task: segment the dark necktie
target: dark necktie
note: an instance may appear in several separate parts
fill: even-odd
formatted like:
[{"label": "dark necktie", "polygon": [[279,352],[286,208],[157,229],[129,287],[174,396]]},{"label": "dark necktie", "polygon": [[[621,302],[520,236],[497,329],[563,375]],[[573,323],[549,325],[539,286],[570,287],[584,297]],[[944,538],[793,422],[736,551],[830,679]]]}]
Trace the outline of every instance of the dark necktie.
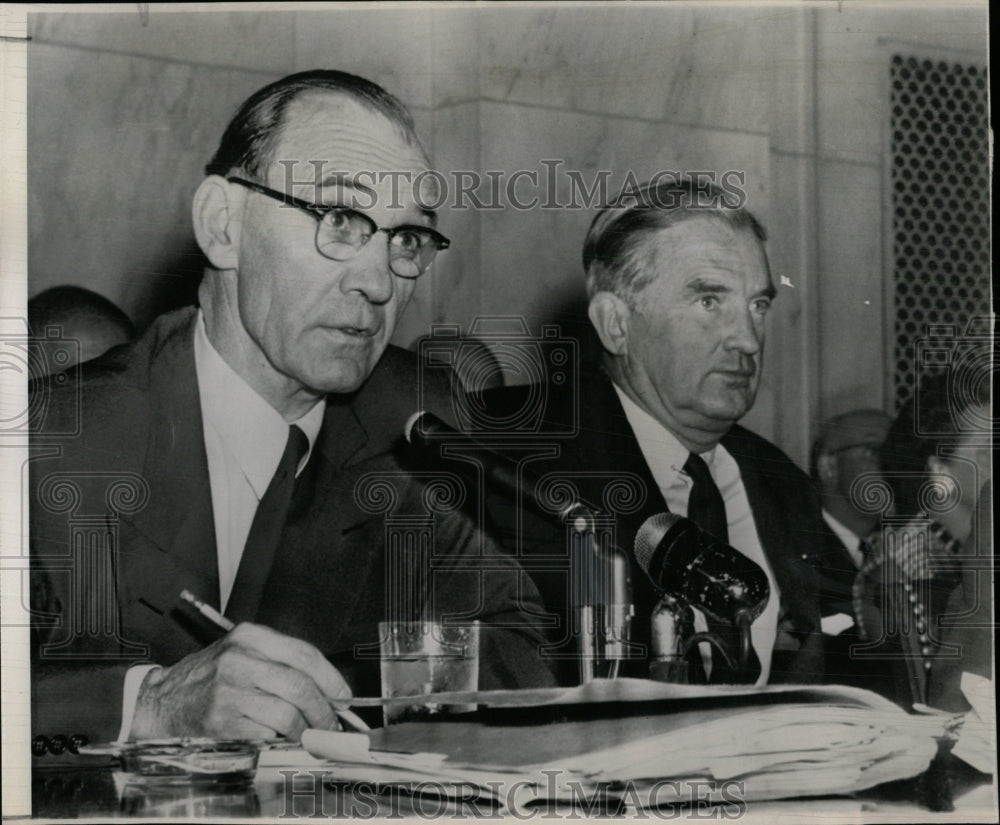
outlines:
[{"label": "dark necktie", "polygon": [[[691,453],[684,465],[684,470],[693,481],[688,504],[688,517],[702,529],[723,543],[729,544],[728,523],[724,501],[705,461],[695,453]],[[747,672],[741,675],[728,667],[719,655],[713,649],[711,682],[718,683],[755,681],[760,672],[760,662],[751,646],[750,659],[747,665]],[[738,635],[731,625],[717,621],[710,617],[706,616],[709,631],[725,640],[734,659],[738,656]]]},{"label": "dark necktie", "polygon": [[706,463],[699,455],[691,453],[684,465],[684,470],[691,478],[693,482],[688,505],[688,517],[704,530],[722,542],[728,544],[728,525],[724,501]]},{"label": "dark necktie", "polygon": [[288,515],[295,484],[296,470],[309,445],[307,435],[297,426],[291,424],[285,448],[273,477],[260,501],[252,522],[225,614],[233,622],[252,621],[255,617],[263,590],[271,571],[278,543]]}]

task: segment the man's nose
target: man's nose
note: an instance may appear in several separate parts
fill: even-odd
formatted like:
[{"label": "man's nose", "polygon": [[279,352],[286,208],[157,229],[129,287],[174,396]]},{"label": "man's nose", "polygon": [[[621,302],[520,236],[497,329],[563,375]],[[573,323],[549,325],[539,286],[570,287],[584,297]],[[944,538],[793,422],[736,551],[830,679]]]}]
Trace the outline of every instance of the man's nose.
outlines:
[{"label": "man's nose", "polygon": [[725,344],[726,349],[734,350],[749,356],[756,355],[761,350],[763,334],[761,327],[762,321],[758,320],[750,310],[735,314],[728,326]]},{"label": "man's nose", "polygon": [[394,287],[394,277],[389,266],[389,252],[385,234],[378,232],[371,236],[366,244],[354,257],[345,263],[347,271],[341,283],[341,287],[344,292],[356,292],[364,295],[371,304],[384,304],[392,298]]}]

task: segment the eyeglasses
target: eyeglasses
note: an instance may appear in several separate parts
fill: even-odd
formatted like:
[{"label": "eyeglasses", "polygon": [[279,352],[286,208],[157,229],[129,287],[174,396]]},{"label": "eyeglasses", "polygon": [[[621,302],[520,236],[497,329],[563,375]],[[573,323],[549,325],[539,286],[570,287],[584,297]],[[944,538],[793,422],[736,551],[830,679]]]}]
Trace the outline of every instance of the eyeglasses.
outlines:
[{"label": "eyeglasses", "polygon": [[838,455],[842,453],[854,450],[863,450],[866,457],[876,459],[880,456],[881,450],[881,444],[877,443],[863,443],[846,446],[829,452],[830,455]]},{"label": "eyeglasses", "polygon": [[311,203],[251,181],[233,176],[227,180],[306,212],[318,221],[315,241],[317,249],[322,255],[332,260],[345,261],[354,258],[377,232],[385,232],[388,238],[389,266],[394,275],[413,280],[424,273],[433,261],[438,251],[450,247],[450,240],[436,230],[417,225],[406,224],[394,227],[380,227],[366,214],[347,207]]}]

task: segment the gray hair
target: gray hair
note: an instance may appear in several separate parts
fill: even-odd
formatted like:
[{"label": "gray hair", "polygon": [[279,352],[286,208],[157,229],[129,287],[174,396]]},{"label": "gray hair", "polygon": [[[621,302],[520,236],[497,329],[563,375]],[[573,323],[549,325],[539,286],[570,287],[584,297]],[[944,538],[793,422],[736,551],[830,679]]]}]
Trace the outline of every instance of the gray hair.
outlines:
[{"label": "gray hair", "polygon": [[644,184],[622,193],[617,199],[598,213],[590,226],[583,248],[583,261],[588,298],[601,291],[611,292],[632,305],[637,294],[654,279],[655,273],[644,267],[640,250],[643,241],[655,233],[694,218],[706,218],[723,222],[735,229],[751,231],[762,244],[766,239],[766,233],[762,225],[742,204],[735,194],[711,183],[694,181],[688,178],[673,178]]}]

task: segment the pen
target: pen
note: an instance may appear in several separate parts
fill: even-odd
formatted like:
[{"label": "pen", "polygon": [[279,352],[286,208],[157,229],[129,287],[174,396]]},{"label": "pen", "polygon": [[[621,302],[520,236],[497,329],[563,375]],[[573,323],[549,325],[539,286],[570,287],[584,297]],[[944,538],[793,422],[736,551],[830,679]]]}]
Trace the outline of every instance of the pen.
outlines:
[{"label": "pen", "polygon": [[[180,594],[180,598],[193,606],[205,617],[211,621],[217,626],[227,632],[233,630],[235,626],[233,622],[221,614],[210,605],[201,600],[185,588]],[[342,721],[361,732],[366,732],[371,729],[359,716],[349,709],[333,707],[333,709]]]},{"label": "pen", "polygon": [[226,632],[232,631],[235,626],[233,622],[221,614],[210,605],[199,599],[187,589],[186,589],[181,591],[180,598],[193,606],[204,616]]}]

